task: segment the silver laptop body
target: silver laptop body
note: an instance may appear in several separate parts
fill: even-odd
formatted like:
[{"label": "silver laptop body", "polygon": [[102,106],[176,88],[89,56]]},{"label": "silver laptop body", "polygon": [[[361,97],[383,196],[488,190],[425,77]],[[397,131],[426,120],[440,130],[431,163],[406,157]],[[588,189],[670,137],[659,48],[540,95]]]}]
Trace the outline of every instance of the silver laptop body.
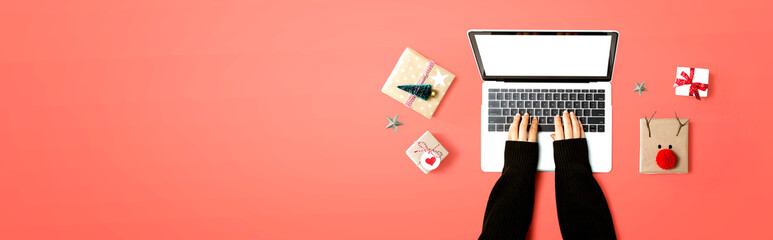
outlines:
[{"label": "silver laptop body", "polygon": [[482,80],[481,131],[481,169],[485,172],[502,172],[504,160],[504,148],[508,129],[513,117],[517,113],[527,113],[539,119],[540,131],[538,135],[539,149],[538,171],[555,171],[552,148],[553,116],[565,109],[575,112],[584,124],[585,132],[589,145],[590,162],[593,172],[611,172],[612,123],[611,82],[618,37],[617,31],[513,30],[469,30],[468,35]]}]

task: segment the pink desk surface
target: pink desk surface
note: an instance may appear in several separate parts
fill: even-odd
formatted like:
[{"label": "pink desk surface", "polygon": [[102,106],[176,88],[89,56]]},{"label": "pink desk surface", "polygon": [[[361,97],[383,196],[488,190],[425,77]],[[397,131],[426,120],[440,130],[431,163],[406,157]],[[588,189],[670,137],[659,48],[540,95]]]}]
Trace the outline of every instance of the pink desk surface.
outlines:
[{"label": "pink desk surface", "polygon": [[[612,29],[621,31],[613,84],[613,172],[595,175],[607,196],[620,239],[771,239],[773,161],[762,151],[771,144],[770,57],[773,53],[772,5],[767,1],[480,1],[272,1],[16,1],[0,7],[0,80],[0,239],[473,239],[479,234],[487,196],[499,174],[480,172],[480,80],[465,32],[475,28],[567,29]],[[379,92],[402,50],[408,45],[458,75],[435,116],[430,121]],[[690,174],[681,175],[644,175],[638,173],[638,119],[656,110],[665,118],[675,111],[690,120]],[[530,232],[533,239],[560,239],[554,196],[554,173],[537,174],[536,206]],[[424,176],[405,155],[405,149],[428,129],[452,152],[437,171]],[[677,65],[710,68],[710,96],[702,101],[674,96],[672,85]],[[398,114],[404,124],[397,133],[385,129],[385,117]],[[632,91],[635,82],[645,81],[649,91],[640,97]]]}]

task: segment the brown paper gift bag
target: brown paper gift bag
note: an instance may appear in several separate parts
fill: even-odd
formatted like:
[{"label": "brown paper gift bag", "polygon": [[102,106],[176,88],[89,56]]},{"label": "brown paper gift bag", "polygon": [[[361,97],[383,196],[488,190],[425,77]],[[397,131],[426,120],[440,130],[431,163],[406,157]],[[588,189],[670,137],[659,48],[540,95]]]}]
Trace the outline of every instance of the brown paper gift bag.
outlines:
[{"label": "brown paper gift bag", "polygon": [[[640,119],[640,173],[656,174],[659,173],[688,173],[688,151],[689,119],[650,119],[648,126],[645,118]],[[675,156],[675,163],[672,168],[664,169],[661,165],[671,166],[666,159]],[[658,163],[658,158],[661,158],[661,164]],[[680,122],[685,125],[680,128]],[[670,151],[674,155],[669,155]]]}]

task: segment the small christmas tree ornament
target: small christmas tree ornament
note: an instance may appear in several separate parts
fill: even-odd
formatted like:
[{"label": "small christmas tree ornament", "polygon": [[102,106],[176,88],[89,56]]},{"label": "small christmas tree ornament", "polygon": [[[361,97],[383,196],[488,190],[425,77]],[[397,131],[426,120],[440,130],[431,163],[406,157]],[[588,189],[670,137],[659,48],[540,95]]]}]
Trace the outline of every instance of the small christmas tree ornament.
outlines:
[{"label": "small christmas tree ornament", "polygon": [[429,84],[423,84],[421,85],[401,85],[397,86],[398,88],[415,96],[423,100],[427,101],[431,97],[435,95],[435,93],[432,89],[432,86]]}]

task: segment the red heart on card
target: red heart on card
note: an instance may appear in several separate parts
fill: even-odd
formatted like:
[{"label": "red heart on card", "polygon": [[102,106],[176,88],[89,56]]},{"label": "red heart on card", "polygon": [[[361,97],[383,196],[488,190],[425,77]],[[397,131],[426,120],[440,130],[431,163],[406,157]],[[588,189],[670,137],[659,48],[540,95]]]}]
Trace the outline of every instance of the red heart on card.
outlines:
[{"label": "red heart on card", "polygon": [[430,158],[426,158],[425,161],[425,162],[431,166],[435,163],[436,159],[434,156]]}]

